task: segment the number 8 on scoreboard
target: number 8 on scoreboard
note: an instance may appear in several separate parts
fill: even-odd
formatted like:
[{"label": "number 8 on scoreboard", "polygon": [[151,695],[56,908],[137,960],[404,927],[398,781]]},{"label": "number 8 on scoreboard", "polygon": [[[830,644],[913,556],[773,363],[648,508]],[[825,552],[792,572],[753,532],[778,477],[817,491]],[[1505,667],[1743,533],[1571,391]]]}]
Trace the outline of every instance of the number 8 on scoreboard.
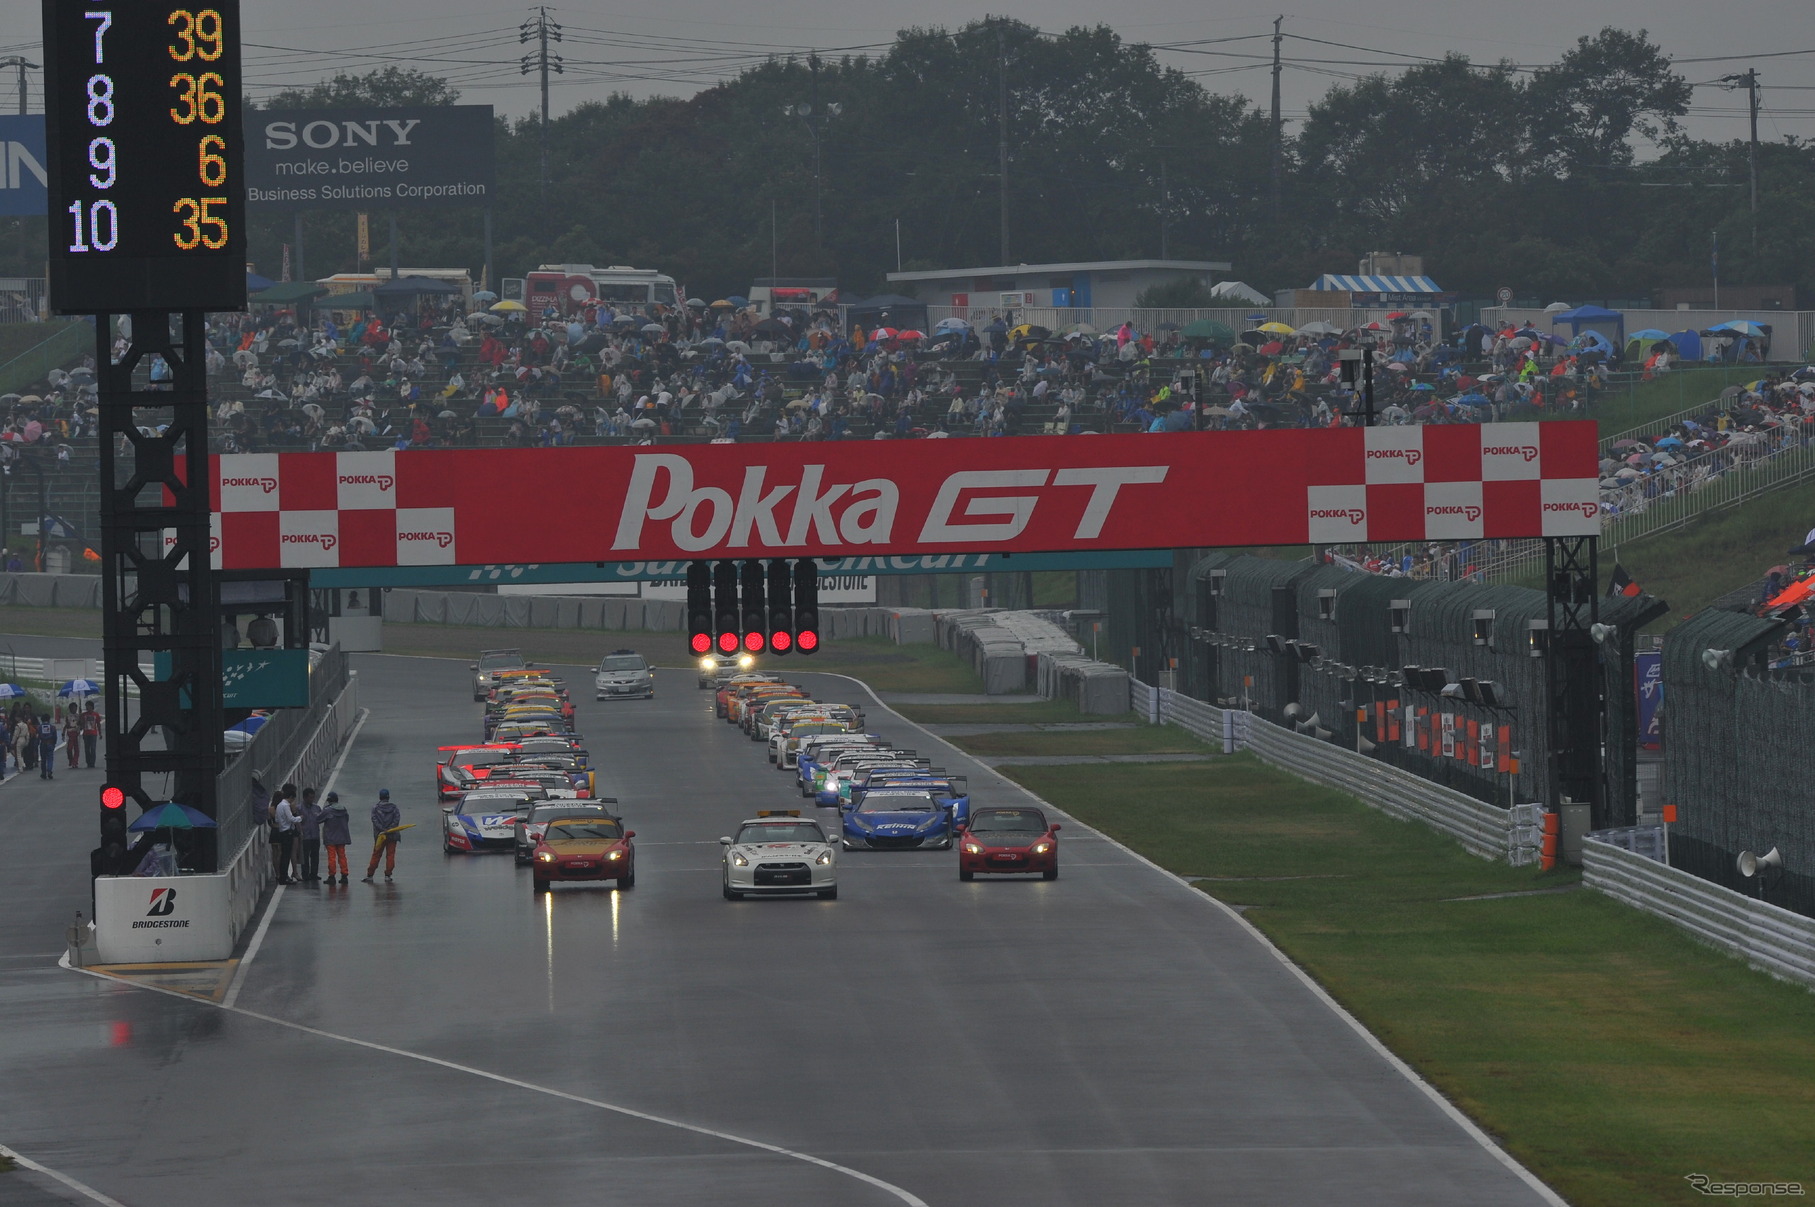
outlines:
[{"label": "number 8 on scoreboard", "polygon": [[206,0],[206,6],[125,0],[43,0],[47,127],[52,219],[49,246],[51,303],[62,314],[136,310],[240,310],[245,306],[244,187],[242,176],[240,32],[238,0]]}]

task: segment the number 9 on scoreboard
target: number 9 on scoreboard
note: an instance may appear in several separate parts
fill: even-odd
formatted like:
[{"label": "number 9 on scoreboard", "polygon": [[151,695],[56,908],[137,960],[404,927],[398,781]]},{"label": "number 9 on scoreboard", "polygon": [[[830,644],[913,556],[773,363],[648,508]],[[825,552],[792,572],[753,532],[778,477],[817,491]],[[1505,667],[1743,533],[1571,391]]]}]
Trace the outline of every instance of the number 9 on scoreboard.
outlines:
[{"label": "number 9 on scoreboard", "polygon": [[242,177],[240,19],[238,0],[146,4],[143,0],[42,0],[46,62],[46,103],[51,215],[49,249],[51,303],[60,314],[141,310],[241,310],[245,306],[244,185]]}]

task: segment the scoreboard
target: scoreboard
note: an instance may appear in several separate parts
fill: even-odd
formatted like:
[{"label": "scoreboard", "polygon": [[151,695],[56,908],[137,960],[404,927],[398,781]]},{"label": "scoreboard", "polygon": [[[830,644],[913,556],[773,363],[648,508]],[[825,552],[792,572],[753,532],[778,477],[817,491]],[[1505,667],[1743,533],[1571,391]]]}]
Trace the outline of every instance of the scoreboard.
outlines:
[{"label": "scoreboard", "polygon": [[49,260],[51,302],[60,314],[143,310],[240,310],[246,305],[239,0],[43,0],[50,219]]}]

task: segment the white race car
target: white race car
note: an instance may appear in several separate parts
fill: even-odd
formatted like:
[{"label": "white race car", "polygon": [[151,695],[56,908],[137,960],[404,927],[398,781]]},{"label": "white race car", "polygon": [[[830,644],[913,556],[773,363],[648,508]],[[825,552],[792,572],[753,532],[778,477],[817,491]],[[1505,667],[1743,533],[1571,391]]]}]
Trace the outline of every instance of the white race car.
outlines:
[{"label": "white race car", "polygon": [[534,803],[547,797],[538,786],[525,785],[521,787],[468,792],[460,802],[443,806],[443,847],[447,853],[474,853],[490,850],[512,850],[515,846],[515,830],[518,819],[526,815]]},{"label": "white race car", "polygon": [[735,837],[721,837],[724,898],[736,901],[747,895],[814,894],[825,900],[837,898],[837,849],[817,821],[801,818],[797,810],[759,811],[758,816],[742,823]]}]

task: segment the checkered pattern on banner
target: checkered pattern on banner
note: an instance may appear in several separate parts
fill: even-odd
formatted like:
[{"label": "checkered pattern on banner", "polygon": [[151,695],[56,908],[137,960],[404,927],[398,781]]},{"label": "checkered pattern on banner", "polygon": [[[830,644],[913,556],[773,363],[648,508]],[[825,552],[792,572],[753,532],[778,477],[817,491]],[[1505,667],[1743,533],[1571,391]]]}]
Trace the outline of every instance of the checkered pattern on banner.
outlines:
[{"label": "checkered pattern on banner", "polygon": [[1550,536],[1591,536],[1599,534],[1598,481],[1593,477],[1562,477],[1558,470],[1564,455],[1548,450],[1543,423],[1393,426],[1353,430],[1359,446],[1349,454],[1320,458],[1307,491],[1308,540],[1313,543],[1348,543],[1375,540],[1465,540],[1510,533]]},{"label": "checkered pattern on banner", "polygon": [[250,454],[221,456],[218,521],[223,543],[232,549],[231,565],[312,568],[346,565],[455,565],[456,544],[454,507],[400,507],[395,452],[387,450],[312,454]]}]

